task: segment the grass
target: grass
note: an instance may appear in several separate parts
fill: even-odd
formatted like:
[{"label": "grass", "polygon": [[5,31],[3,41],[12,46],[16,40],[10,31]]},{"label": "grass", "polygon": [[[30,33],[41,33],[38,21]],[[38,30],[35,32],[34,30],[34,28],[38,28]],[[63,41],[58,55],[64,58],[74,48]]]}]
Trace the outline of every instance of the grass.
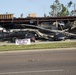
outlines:
[{"label": "grass", "polygon": [[11,51],[24,50],[29,50],[42,49],[47,49],[60,48],[69,48],[76,47],[76,42],[63,42],[61,43],[52,43],[42,44],[38,44],[24,45],[6,45],[0,46],[0,51]]}]

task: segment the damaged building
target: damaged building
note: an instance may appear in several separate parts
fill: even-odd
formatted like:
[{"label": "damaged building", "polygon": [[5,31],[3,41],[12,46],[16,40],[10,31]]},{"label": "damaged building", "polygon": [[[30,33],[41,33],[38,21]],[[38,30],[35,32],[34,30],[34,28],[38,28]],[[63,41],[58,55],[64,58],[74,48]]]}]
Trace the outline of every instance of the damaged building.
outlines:
[{"label": "damaged building", "polygon": [[[8,14],[4,15],[6,14],[2,15],[4,14],[0,15],[0,26],[6,29],[6,32],[4,32],[0,34],[0,38],[8,39],[7,38],[7,37],[11,37],[9,39],[13,37],[15,39],[19,38],[23,39],[24,38],[33,38],[43,40],[41,39],[50,40],[64,40],[64,36],[66,39],[66,37],[71,38],[76,38],[76,16],[60,17],[36,17],[36,14],[33,14],[34,17],[31,16],[32,14],[29,15],[29,17],[23,18],[17,18],[12,15],[14,14]],[[22,34],[23,38],[21,38],[21,36]]]}]

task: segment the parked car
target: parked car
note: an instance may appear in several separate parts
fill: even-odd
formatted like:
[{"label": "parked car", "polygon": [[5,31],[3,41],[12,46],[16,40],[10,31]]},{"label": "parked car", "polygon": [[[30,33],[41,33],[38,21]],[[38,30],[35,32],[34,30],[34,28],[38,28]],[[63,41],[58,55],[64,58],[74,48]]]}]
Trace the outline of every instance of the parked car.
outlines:
[{"label": "parked car", "polygon": [[34,34],[31,33],[27,31],[18,31],[16,32],[1,32],[0,35],[0,40],[5,41],[15,42],[16,39],[21,39],[30,38],[31,42],[35,42],[35,39]]},{"label": "parked car", "polygon": [[56,41],[65,40],[66,38],[66,36],[64,34],[60,33],[55,33],[54,36],[54,40]]}]

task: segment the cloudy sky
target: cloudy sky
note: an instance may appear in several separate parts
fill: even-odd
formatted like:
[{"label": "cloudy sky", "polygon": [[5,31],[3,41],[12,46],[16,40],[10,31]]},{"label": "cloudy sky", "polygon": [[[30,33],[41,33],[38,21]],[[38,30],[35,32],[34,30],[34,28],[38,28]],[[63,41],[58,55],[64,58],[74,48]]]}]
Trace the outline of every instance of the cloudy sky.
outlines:
[{"label": "cloudy sky", "polygon": [[[35,14],[39,17],[42,17],[44,14],[45,12],[48,16],[49,14],[50,9],[51,11],[50,6],[51,5],[53,4],[55,0],[0,0],[0,14],[5,14],[6,12],[11,13],[13,13],[15,17],[19,17],[21,13],[22,14],[23,12],[23,17],[27,17],[29,13],[37,13]],[[59,0],[59,2],[65,4],[63,5],[67,5],[67,3],[69,3],[71,1],[74,3],[76,3],[76,0],[63,0]],[[69,9],[74,9],[73,4],[72,7]]]}]

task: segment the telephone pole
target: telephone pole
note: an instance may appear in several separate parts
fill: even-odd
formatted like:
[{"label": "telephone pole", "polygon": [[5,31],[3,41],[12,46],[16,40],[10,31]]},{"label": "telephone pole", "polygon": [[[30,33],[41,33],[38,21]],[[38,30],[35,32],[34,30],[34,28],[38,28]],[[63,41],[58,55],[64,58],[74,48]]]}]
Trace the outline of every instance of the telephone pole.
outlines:
[{"label": "telephone pole", "polygon": [[57,0],[55,0],[56,6],[55,15],[58,16],[58,5],[59,1]]},{"label": "telephone pole", "polygon": [[76,16],[76,4],[74,2],[74,16]]}]

